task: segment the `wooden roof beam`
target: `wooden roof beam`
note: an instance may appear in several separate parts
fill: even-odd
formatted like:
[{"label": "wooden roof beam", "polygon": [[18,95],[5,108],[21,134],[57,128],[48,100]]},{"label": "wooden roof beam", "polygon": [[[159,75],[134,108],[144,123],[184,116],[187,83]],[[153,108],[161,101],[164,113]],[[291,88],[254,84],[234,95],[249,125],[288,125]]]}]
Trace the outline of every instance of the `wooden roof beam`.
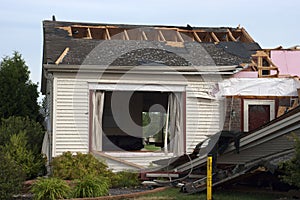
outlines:
[{"label": "wooden roof beam", "polygon": [[148,39],[145,32],[143,30],[142,32],[142,36],[144,40],[148,40]]},{"label": "wooden roof beam", "polygon": [[228,28],[227,31],[228,36],[230,39],[231,40],[235,42],[237,41],[234,37],[232,33]]},{"label": "wooden roof beam", "polygon": [[212,32],[210,33],[211,37],[214,41],[215,42],[219,43],[220,41],[217,37],[214,32]]},{"label": "wooden roof beam", "polygon": [[193,35],[196,41],[200,43],[202,42],[202,41],[195,31],[193,31]]},{"label": "wooden roof beam", "polygon": [[177,36],[181,42],[184,42],[184,40],[180,33],[181,32],[176,31],[177,35]]},{"label": "wooden roof beam", "polygon": [[90,39],[92,39],[92,35],[89,27],[87,29],[87,37]]},{"label": "wooden roof beam", "polygon": [[160,37],[162,41],[166,41],[166,40],[161,30],[158,30],[159,36]]},{"label": "wooden roof beam", "polygon": [[204,37],[204,41],[207,42],[212,42],[212,36],[208,33],[210,32],[206,32],[206,33]]},{"label": "wooden roof beam", "polygon": [[129,37],[129,36],[126,29],[123,30],[125,31],[123,31],[125,36],[125,40],[130,40]]},{"label": "wooden roof beam", "polygon": [[276,67],[262,66],[260,67],[258,67],[258,69],[265,70],[272,70],[276,71],[279,69]]},{"label": "wooden roof beam", "polygon": [[253,38],[250,36],[244,28],[241,29],[241,30],[245,38],[250,42],[254,42]]},{"label": "wooden roof beam", "polygon": [[105,31],[106,35],[106,39],[109,40],[111,40],[110,34],[108,28],[106,28]]}]

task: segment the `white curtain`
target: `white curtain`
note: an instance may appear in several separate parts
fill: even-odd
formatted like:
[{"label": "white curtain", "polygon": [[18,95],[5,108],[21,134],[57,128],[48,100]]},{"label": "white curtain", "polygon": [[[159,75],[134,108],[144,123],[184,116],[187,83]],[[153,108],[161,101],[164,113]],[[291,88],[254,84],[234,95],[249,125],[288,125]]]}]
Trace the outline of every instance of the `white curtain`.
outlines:
[{"label": "white curtain", "polygon": [[102,127],[103,112],[104,104],[104,91],[96,91],[95,93],[94,91],[92,102],[93,100],[93,121],[92,140],[92,150],[97,151],[102,151],[102,132],[103,134]]},{"label": "white curtain", "polygon": [[184,144],[183,125],[182,101],[182,94],[180,93],[171,93],[169,96],[168,102],[169,108],[169,125],[170,145],[170,151],[174,153],[174,155],[178,156],[184,154]]},{"label": "white curtain", "polygon": [[49,164],[48,161],[49,163],[50,155],[50,134],[47,132],[45,132],[42,145],[42,151],[41,149],[42,155],[43,153],[46,157],[47,155],[47,164]]}]

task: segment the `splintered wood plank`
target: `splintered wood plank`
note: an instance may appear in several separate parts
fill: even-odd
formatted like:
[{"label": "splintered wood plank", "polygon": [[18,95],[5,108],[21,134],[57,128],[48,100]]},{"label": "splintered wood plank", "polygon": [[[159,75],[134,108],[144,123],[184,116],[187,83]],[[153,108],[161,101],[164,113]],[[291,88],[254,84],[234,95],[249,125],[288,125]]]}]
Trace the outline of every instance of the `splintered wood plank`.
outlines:
[{"label": "splintered wood plank", "polygon": [[60,64],[66,55],[69,51],[69,47],[66,47],[62,53],[55,62],[56,65]]},{"label": "splintered wood plank", "polygon": [[168,45],[174,47],[184,47],[184,43],[182,42],[167,41],[166,41],[166,45]]}]

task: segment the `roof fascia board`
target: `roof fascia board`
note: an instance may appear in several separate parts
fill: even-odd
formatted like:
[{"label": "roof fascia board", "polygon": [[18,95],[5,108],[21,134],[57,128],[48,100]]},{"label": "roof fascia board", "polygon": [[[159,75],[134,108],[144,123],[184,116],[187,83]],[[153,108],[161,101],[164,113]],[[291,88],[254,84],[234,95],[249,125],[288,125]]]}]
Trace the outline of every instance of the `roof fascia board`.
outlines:
[{"label": "roof fascia board", "polygon": [[199,74],[230,74],[237,73],[239,70],[238,65],[226,66],[115,66],[93,65],[63,65],[47,64],[42,65],[47,71],[56,72],[74,72],[78,71],[87,72],[112,72],[116,73],[126,71],[126,73],[139,72],[156,72],[170,74]]}]

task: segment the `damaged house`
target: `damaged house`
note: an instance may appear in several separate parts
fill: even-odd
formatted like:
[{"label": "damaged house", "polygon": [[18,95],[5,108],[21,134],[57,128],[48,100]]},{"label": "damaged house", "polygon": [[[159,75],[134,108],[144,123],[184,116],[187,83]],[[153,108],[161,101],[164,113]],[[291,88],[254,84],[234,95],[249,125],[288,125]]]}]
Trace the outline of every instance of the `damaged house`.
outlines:
[{"label": "damaged house", "polygon": [[[279,76],[278,68],[272,63],[268,52],[263,51],[244,28],[220,27],[216,28],[202,27],[152,26],[84,23],[52,21],[43,21],[44,39],[41,93],[47,96],[48,114],[48,125],[45,140],[45,152],[49,159],[67,151],[87,153],[91,152],[97,157],[105,159],[109,167],[116,171],[127,169],[140,170],[155,165],[155,161],[190,154],[194,151],[195,146],[220,131],[229,131],[250,133],[276,118],[280,109],[296,106],[298,102],[297,96],[298,80]],[[187,164],[172,170],[186,172],[190,166],[202,164],[200,157],[192,164]]]}]

